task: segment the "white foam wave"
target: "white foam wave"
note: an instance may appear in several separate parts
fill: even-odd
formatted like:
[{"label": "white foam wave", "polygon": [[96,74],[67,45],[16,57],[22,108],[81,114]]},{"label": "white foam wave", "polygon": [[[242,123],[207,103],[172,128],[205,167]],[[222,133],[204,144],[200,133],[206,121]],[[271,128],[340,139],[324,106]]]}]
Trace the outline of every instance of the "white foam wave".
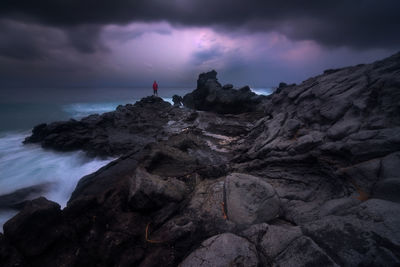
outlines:
[{"label": "white foam wave", "polygon": [[[0,196],[25,187],[47,183],[52,184],[48,192],[42,194],[47,198],[58,203],[64,208],[78,181],[82,177],[95,171],[111,161],[111,159],[104,160],[100,159],[93,159],[86,157],[83,152],[74,152],[62,153],[44,150],[40,146],[32,144],[23,146],[22,142],[27,133],[14,133],[10,134],[3,134],[0,138]],[[0,230],[2,226],[1,221],[13,215],[13,211],[7,212],[3,211],[0,214]]]},{"label": "white foam wave", "polygon": [[170,98],[163,97],[162,99],[165,101],[171,103],[169,104],[173,104],[172,97]]},{"label": "white foam wave", "polygon": [[272,94],[273,90],[272,88],[251,88],[251,91],[258,95],[268,95]]}]

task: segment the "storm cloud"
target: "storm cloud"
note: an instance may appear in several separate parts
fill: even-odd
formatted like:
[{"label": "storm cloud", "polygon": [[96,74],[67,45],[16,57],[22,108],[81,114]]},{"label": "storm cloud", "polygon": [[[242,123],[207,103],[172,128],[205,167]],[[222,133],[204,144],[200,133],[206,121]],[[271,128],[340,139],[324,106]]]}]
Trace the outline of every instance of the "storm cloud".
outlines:
[{"label": "storm cloud", "polygon": [[[400,17],[397,12],[400,8],[400,2],[396,0],[390,0],[376,1],[372,0],[338,1],[320,1],[316,0],[302,1],[291,1],[287,0],[275,1],[251,0],[244,2],[240,0],[175,0],[171,1],[153,0],[92,0],[88,1],[74,0],[67,1],[57,0],[40,0],[36,1],[26,0],[17,1],[13,0],[3,0],[0,4],[0,15],[26,21],[32,20],[47,25],[62,27],[74,27],[86,25],[126,24],[132,22],[151,22],[166,21],[176,25],[205,26],[219,27],[227,30],[268,31],[277,31],[294,40],[313,40],[323,45],[330,46],[344,46],[362,48],[391,47],[398,46],[400,42],[400,36],[397,30],[400,26]],[[80,44],[83,51],[91,51],[90,47]]]},{"label": "storm cloud", "polygon": [[195,80],[196,74],[214,68],[229,82],[243,83],[248,80],[265,87],[282,81],[297,82],[324,69],[371,61],[394,53],[400,46],[400,17],[397,13],[400,8],[400,2],[395,0],[310,1],[212,0],[114,0],[67,0],[2,0],[0,6],[0,87],[15,86],[20,87],[45,86],[125,86],[144,84],[155,77],[169,85],[186,84]]}]

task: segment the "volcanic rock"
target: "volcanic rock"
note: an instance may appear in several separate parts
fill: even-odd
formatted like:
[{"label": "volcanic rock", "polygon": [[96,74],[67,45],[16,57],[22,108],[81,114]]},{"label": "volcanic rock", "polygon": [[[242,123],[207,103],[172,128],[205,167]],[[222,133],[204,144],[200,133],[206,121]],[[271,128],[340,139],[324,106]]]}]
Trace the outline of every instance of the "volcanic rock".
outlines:
[{"label": "volcanic rock", "polygon": [[228,218],[238,224],[252,224],[262,222],[267,222],[279,215],[280,207],[280,200],[272,186],[260,178],[249,175],[236,173],[232,173],[225,178],[227,214]]},{"label": "volcanic rock", "polygon": [[190,254],[179,266],[183,267],[196,266],[251,266],[255,267],[258,266],[258,260],[255,247],[245,239],[234,235],[230,233],[227,233],[212,237],[202,242],[201,247]]},{"label": "volcanic rock", "polygon": [[229,84],[222,87],[216,77],[218,73],[214,70],[209,72],[200,74],[197,83],[197,88],[192,93],[186,94],[183,98],[183,104],[187,107],[198,110],[211,111],[223,114],[237,114],[247,112],[262,111],[261,103],[267,98],[264,96],[258,96],[250,90],[248,86],[238,89],[233,89],[233,86]]},{"label": "volcanic rock", "polygon": [[215,71],[201,74],[197,82],[197,89],[184,97],[184,105],[196,110],[174,107],[157,97],[147,97],[133,105],[119,106],[116,111],[87,117],[79,121],[58,122],[35,127],[27,142],[38,142],[44,147],[59,150],[81,149],[93,155],[119,157],[106,166],[80,180],[67,205],[63,210],[55,203],[42,198],[27,202],[23,210],[4,225],[4,236],[0,235],[0,265],[26,264],[30,266],[182,266],[399,266],[400,254],[398,181],[400,170],[400,53],[381,61],[329,71],[296,85],[281,86],[269,97],[254,96],[247,87],[238,90],[218,84]]},{"label": "volcanic rock", "polygon": [[66,122],[57,122],[39,125],[34,128],[31,136],[26,138],[25,143],[39,143],[45,148],[51,148],[62,151],[68,151],[81,149],[87,152],[91,156],[112,156],[121,155],[128,152],[139,150],[149,143],[156,141],[161,133],[163,126],[167,124],[170,116],[180,116],[179,110],[175,113],[171,113],[172,106],[157,96],[149,96],[134,104],[121,105],[117,107],[116,111],[105,113],[101,115],[91,115],[79,121],[73,120]]},{"label": "volcanic rock", "polygon": [[47,249],[49,249],[53,242],[63,234],[55,227],[60,219],[61,213],[60,207],[57,203],[51,202],[42,197],[27,203],[22,211],[15,216],[4,225],[4,231],[5,237],[9,239],[24,255],[31,256],[36,256],[42,253]]},{"label": "volcanic rock", "polygon": [[177,95],[173,95],[172,100],[174,104],[174,106],[181,106],[182,104],[183,99],[182,97]]}]

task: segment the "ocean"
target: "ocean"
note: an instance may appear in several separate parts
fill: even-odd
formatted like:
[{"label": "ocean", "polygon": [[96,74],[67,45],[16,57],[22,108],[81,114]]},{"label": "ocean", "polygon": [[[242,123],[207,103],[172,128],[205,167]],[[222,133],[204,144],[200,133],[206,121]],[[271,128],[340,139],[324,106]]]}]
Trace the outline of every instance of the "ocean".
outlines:
[{"label": "ocean", "polygon": [[[99,114],[115,110],[117,106],[135,102],[152,93],[151,88],[124,88],[86,89],[50,89],[30,90],[0,89],[0,196],[10,193],[22,188],[40,184],[51,184],[50,189],[43,196],[58,203],[64,207],[80,178],[97,170],[115,159],[88,158],[82,151],[72,152],[59,152],[42,149],[39,145],[33,144],[25,145],[21,143],[30,133],[32,128],[39,123],[82,118],[88,115],[97,113]],[[159,94],[164,100],[172,103],[172,96],[176,94],[182,96],[192,91],[192,88],[159,88]],[[0,233],[4,223],[18,212],[14,210],[0,210]],[[254,88],[253,91],[258,94],[268,95],[273,91],[268,88]]]}]

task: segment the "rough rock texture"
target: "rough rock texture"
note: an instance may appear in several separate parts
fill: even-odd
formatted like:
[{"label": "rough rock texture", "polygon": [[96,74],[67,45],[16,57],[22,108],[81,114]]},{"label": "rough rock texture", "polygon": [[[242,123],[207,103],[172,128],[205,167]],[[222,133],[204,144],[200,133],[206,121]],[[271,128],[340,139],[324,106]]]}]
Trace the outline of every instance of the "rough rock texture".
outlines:
[{"label": "rough rock texture", "polygon": [[184,267],[209,266],[223,267],[224,266],[241,266],[258,267],[258,260],[255,246],[243,238],[230,233],[226,233],[220,235],[214,236],[202,242],[201,247],[192,252],[179,266]]},{"label": "rough rock texture", "polygon": [[170,117],[175,115],[179,116],[179,108],[171,112],[172,106],[158,97],[154,96],[149,96],[133,104],[121,105],[117,107],[116,111],[105,113],[101,115],[95,114],[78,121],[72,119],[67,122],[56,122],[48,124],[40,124],[33,129],[32,135],[25,139],[25,143],[39,143],[45,148],[51,148],[63,151],[67,151],[81,149],[88,152],[90,156],[100,156],[121,155],[125,153],[139,150],[147,144],[155,141],[162,137],[162,127],[168,123]]},{"label": "rough rock texture", "polygon": [[60,207],[57,203],[51,202],[42,197],[29,202],[28,203],[21,212],[5,223],[4,228],[4,236],[9,239],[23,255],[32,256],[38,256],[51,246],[56,239],[60,238],[61,235],[66,234],[58,230],[57,227],[58,221],[61,220],[61,212]]},{"label": "rough rock texture", "polygon": [[249,175],[237,173],[232,173],[226,177],[225,187],[226,189],[226,202],[227,216],[234,222],[240,224],[251,224],[263,222],[267,222],[279,215],[280,207],[280,200],[272,186],[260,178]]},{"label": "rough rock texture", "polygon": [[[115,112],[90,116],[79,121],[59,122],[35,127],[27,142],[37,142],[47,148],[62,150],[82,149],[92,155],[119,156],[113,162],[80,180],[66,207],[61,211],[58,205],[43,198],[28,201],[20,213],[4,225],[4,236],[0,234],[0,266],[165,266],[230,266],[400,266],[400,205],[399,201],[400,143],[400,53],[389,58],[370,64],[327,71],[298,85],[282,85],[270,96],[251,102],[252,96],[241,103],[230,85],[222,86],[217,82],[215,71],[200,75],[196,91],[186,97],[185,105],[202,111],[174,107],[156,97],[148,97],[133,105],[120,106]],[[227,91],[228,103],[219,97]],[[238,103],[241,108],[232,110]]]},{"label": "rough rock texture", "polygon": [[306,224],[302,226],[305,233],[324,249],[339,265],[364,266],[398,266],[400,257],[400,233],[397,228],[400,224],[400,207],[397,203],[376,199],[371,199],[359,205],[347,210],[343,210],[337,215],[332,215]]},{"label": "rough rock texture", "polygon": [[224,85],[223,88],[216,78],[217,72],[214,70],[209,72],[200,74],[197,83],[197,88],[192,93],[186,94],[183,98],[183,104],[187,107],[200,110],[211,111],[224,114],[230,113],[231,114],[236,114],[246,112],[259,111],[261,106],[259,105],[265,100],[265,96],[258,96],[250,90],[248,86],[235,90],[231,84]]}]

